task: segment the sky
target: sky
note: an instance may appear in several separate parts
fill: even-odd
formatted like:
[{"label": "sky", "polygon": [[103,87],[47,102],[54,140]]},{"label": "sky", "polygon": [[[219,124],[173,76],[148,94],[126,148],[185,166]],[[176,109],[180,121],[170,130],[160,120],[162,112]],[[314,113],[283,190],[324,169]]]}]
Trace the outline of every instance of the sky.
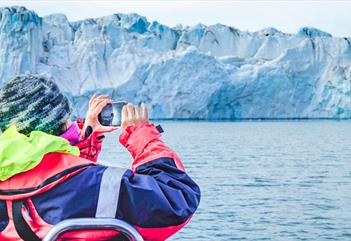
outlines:
[{"label": "sky", "polygon": [[351,1],[341,1],[336,0],[332,1],[322,0],[307,1],[301,0],[293,1],[273,0],[269,1],[261,0],[232,1],[228,0],[224,1],[214,0],[210,1],[190,0],[186,1],[164,0],[160,1],[142,0],[127,0],[91,1],[65,0],[57,1],[53,0],[47,1],[38,0],[28,1],[12,1],[0,0],[0,6],[4,6],[21,5],[37,12],[40,17],[54,13],[64,13],[70,21],[75,21],[87,18],[94,18],[113,14],[114,13],[137,13],[146,17],[150,21],[157,21],[172,27],[178,24],[185,26],[191,26],[201,23],[209,25],[220,23],[238,28],[242,30],[255,31],[268,27],[274,27],[281,31],[289,33],[296,33],[300,28],[305,26],[314,27],[330,33],[334,36],[345,37],[351,37]]}]

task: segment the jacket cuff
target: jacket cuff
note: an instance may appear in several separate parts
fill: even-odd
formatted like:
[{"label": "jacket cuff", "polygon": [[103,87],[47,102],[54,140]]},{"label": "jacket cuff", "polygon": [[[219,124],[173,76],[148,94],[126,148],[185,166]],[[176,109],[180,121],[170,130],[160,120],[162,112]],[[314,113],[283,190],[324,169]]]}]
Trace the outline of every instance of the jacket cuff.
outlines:
[{"label": "jacket cuff", "polygon": [[99,133],[93,132],[91,135],[84,140],[80,141],[76,146],[80,149],[80,157],[87,159],[91,161],[96,162],[99,154],[101,152],[102,146],[102,140],[104,139],[104,135],[103,135]]},{"label": "jacket cuff", "polygon": [[155,127],[155,125],[148,122],[143,122],[135,125],[129,126],[126,128],[120,136],[119,140],[122,145],[126,147],[131,154],[133,158],[142,153],[145,147],[152,141],[156,139],[159,139],[161,135],[160,134],[159,130]]}]

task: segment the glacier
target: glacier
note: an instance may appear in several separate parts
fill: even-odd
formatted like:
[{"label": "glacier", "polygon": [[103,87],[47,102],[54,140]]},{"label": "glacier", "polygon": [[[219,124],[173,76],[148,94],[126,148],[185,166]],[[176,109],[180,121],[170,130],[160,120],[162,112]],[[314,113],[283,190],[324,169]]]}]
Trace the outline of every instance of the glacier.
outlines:
[{"label": "glacier", "polygon": [[303,27],[296,34],[284,33],[274,28],[267,28],[255,32],[243,31],[223,24],[168,27],[156,21],[150,22],[144,17],[137,14],[115,14],[101,18],[70,22],[64,14],[55,14],[42,17],[24,7],[16,6],[0,8],[0,86],[18,74],[34,73],[51,76],[71,100],[75,116],[84,116],[89,98],[93,93],[108,94],[114,99],[128,100],[136,104],[146,102],[150,110],[150,116],[155,119],[198,119],[202,120],[266,118],[270,119],[291,118],[335,118],[342,119],[351,117],[351,38],[343,37],[334,37],[330,34],[311,27]]}]

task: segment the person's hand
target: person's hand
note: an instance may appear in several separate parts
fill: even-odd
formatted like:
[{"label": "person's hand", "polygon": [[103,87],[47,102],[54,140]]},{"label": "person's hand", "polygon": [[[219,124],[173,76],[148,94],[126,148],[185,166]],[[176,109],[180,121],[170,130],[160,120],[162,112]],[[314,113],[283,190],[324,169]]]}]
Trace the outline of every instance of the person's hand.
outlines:
[{"label": "person's hand", "polygon": [[105,126],[101,125],[98,119],[98,116],[106,105],[111,103],[112,101],[113,100],[109,99],[107,95],[103,95],[97,96],[93,95],[90,100],[88,110],[84,124],[83,130],[83,134],[88,126],[91,126],[94,132],[101,132],[99,133],[110,132],[115,130],[119,127],[111,126]]},{"label": "person's hand", "polygon": [[141,105],[142,106],[136,106],[130,103],[129,103],[123,107],[122,111],[122,115],[121,124],[122,132],[129,126],[148,121],[148,111],[146,106],[143,102]]}]

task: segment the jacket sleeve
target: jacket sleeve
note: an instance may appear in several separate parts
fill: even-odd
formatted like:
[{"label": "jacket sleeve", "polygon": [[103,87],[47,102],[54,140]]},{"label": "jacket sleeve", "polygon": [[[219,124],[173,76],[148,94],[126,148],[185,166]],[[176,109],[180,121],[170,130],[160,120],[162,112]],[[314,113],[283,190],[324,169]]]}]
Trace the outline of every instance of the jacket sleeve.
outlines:
[{"label": "jacket sleeve", "polygon": [[134,159],[131,170],[126,171],[121,180],[120,192],[117,211],[117,218],[122,219],[134,225],[146,240],[165,240],[176,232],[188,222],[198,207],[200,200],[200,190],[197,184],[187,175],[183,166],[178,156],[160,140],[160,134],[157,128],[152,124],[145,122],[134,126],[130,126],[120,135],[120,141],[129,151]]},{"label": "jacket sleeve", "polygon": [[[105,137],[102,133],[93,132],[91,128],[87,128],[87,129],[92,131],[86,131],[86,133],[81,133],[81,138],[79,142],[75,145],[80,149],[80,157],[87,159],[94,162],[97,162],[98,156],[101,151],[102,147],[102,142]],[[84,124],[84,120],[78,118],[77,122],[79,129],[82,131]]]}]

